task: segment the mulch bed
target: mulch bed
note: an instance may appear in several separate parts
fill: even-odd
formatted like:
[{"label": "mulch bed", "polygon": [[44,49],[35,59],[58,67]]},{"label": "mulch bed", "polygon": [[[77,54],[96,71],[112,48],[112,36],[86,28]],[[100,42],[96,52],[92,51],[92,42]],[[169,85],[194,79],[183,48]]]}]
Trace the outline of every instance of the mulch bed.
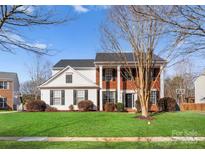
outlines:
[{"label": "mulch bed", "polygon": [[146,117],[142,116],[136,116],[136,118],[142,120],[146,120],[151,121],[149,120],[154,120],[155,118],[151,116]]}]

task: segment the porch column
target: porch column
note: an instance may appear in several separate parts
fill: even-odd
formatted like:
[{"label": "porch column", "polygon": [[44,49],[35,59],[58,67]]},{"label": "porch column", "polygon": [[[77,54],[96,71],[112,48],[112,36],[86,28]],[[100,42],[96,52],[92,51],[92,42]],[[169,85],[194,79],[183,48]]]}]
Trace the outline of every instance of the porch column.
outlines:
[{"label": "porch column", "polygon": [[117,68],[117,102],[122,102],[122,97],[120,91],[120,65],[118,65]]},{"label": "porch column", "polygon": [[163,98],[164,96],[164,69],[162,65],[160,68],[161,73],[160,76],[160,98]]},{"label": "porch column", "polygon": [[99,67],[99,82],[100,86],[99,84],[100,88],[99,93],[99,97],[100,103],[99,101],[100,107],[100,111],[103,111],[103,106],[102,93],[102,75],[103,77],[102,70],[103,69],[101,64]]}]

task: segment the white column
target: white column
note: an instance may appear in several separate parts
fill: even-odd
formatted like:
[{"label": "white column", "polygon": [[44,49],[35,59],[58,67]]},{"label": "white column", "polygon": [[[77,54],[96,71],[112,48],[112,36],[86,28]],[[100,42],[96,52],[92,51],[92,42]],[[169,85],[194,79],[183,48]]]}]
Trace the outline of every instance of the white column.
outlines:
[{"label": "white column", "polygon": [[103,111],[103,106],[102,93],[102,76],[103,78],[102,69],[102,65],[100,65],[99,68],[99,82],[100,86],[99,84],[100,88],[99,94],[100,104],[100,111]]},{"label": "white column", "polygon": [[160,76],[160,98],[163,98],[164,96],[164,71],[165,67],[164,69],[162,65],[160,68],[161,73]]},{"label": "white column", "polygon": [[120,90],[120,65],[118,65],[117,68],[117,102],[122,102],[122,98]]}]

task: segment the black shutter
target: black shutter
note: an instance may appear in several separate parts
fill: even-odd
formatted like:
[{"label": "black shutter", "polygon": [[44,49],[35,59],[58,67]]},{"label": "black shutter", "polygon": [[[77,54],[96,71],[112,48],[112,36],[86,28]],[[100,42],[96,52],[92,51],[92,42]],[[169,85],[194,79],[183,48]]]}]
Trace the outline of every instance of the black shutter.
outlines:
[{"label": "black shutter", "polygon": [[102,74],[103,78],[102,76],[103,81],[105,81],[105,69],[103,69]]},{"label": "black shutter", "polygon": [[77,102],[76,97],[76,90],[73,90],[73,105],[76,105],[77,104],[76,100]]},{"label": "black shutter", "polygon": [[53,90],[50,90],[50,105],[53,105]]},{"label": "black shutter", "polygon": [[112,75],[113,77],[112,78],[114,82],[116,79],[116,75],[117,77],[116,73],[116,69],[112,69]]},{"label": "black shutter", "polygon": [[88,100],[88,90],[85,90],[85,100]]},{"label": "black shutter", "polygon": [[61,90],[61,105],[65,105],[65,91],[63,90]]}]

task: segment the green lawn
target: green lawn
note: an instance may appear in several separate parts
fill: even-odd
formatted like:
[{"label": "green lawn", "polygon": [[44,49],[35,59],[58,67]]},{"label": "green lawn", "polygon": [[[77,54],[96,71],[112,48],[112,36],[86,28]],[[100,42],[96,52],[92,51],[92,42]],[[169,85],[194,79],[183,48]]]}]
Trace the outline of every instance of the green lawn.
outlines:
[{"label": "green lawn", "polygon": [[162,148],[171,149],[204,149],[205,147],[205,142],[160,142],[156,143],[146,142],[107,142],[61,142],[13,142],[9,141],[7,142],[0,142],[0,149],[164,149]]},{"label": "green lawn", "polygon": [[[185,112],[165,113],[159,114],[154,116],[155,120],[151,121],[150,125],[147,124],[147,121],[141,120],[135,118],[136,114],[122,113],[116,113],[94,112],[53,112],[55,113],[43,112],[29,113],[23,112],[25,113],[16,113],[0,114],[0,136],[77,136],[85,136],[112,137],[145,136],[171,136],[173,132],[178,133],[177,136],[191,135],[193,134],[197,136],[205,136],[205,114],[202,114],[194,112]],[[104,144],[103,142],[98,144]]]}]

